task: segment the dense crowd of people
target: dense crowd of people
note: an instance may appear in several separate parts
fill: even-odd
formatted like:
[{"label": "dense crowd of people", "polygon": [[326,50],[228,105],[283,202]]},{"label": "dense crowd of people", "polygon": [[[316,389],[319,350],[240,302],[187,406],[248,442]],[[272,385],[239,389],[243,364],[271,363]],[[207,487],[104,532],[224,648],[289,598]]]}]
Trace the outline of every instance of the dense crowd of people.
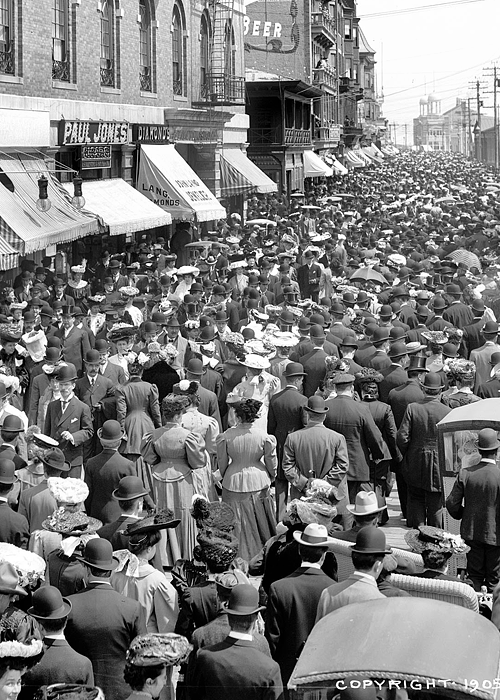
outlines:
[{"label": "dense crowd of people", "polygon": [[[500,538],[498,436],[491,423],[478,433],[464,428],[445,467],[457,480],[445,498],[436,425],[454,409],[500,397],[499,286],[500,185],[485,167],[455,154],[405,153],[289,196],[252,196],[246,204],[246,224],[234,213],[203,236],[190,224],[180,224],[171,239],[141,240],[91,266],[83,259],[65,275],[23,259],[19,274],[0,295],[0,700],[67,699],[177,698],[191,700],[288,697],[286,687],[304,643],[317,621],[349,603],[408,594],[390,582],[393,573],[453,581],[493,593],[492,621],[499,627]],[[396,484],[409,550],[422,556],[421,566],[386,546],[387,498]],[[350,541],[354,573],[340,582],[332,542]],[[459,578],[448,573],[448,564],[454,555],[467,555]],[[461,521],[461,537],[445,531],[445,515]]]}]

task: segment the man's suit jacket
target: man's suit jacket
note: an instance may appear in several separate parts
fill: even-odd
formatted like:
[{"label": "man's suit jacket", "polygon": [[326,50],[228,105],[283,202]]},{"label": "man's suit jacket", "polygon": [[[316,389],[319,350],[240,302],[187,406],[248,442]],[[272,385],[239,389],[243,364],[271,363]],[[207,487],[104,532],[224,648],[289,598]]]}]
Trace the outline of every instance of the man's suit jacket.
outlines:
[{"label": "man's suit jacket", "polygon": [[215,393],[206,389],[200,385],[198,388],[197,393],[200,398],[200,403],[198,410],[205,415],[212,417],[217,421],[220,430],[222,430],[221,420],[219,407],[217,397]]},{"label": "man's suit jacket", "polygon": [[414,329],[410,329],[407,333],[407,342],[418,342],[425,345],[425,339],[421,334],[429,330],[426,324],[422,323],[417,325]]},{"label": "man's suit jacket", "polygon": [[[304,356],[309,355],[314,348],[312,341],[306,337],[305,342],[301,342],[295,347],[293,352],[290,356],[290,360],[302,363]],[[326,339],[322,347],[323,351],[328,355],[332,355],[339,356],[338,346]]]},{"label": "man's suit jacket", "polygon": [[102,416],[100,416],[99,424],[109,419],[116,419],[115,385],[113,384],[112,380],[102,375],[98,374],[92,387],[88,377],[85,373],[76,383],[75,390],[75,396],[92,410],[97,404],[101,404],[102,408]]},{"label": "man's suit jacket", "polygon": [[126,381],[126,377],[123,368],[108,361],[103,373],[100,372],[100,376],[110,379],[115,387],[119,384],[124,384]]},{"label": "man's suit jacket", "polygon": [[254,700],[283,700],[283,690],[279,667],[277,663],[255,648],[253,640],[238,640],[229,636],[222,642],[213,646],[200,649],[197,653],[192,674],[187,677],[191,700]]},{"label": "man's suit jacket", "polygon": [[462,538],[495,546],[500,546],[500,515],[498,507],[500,500],[500,471],[496,464],[481,461],[477,464],[460,470],[451,492],[446,501],[446,508],[452,517],[461,521],[460,531]]},{"label": "man's suit jacket", "polygon": [[112,498],[112,493],[118,486],[120,480],[126,476],[137,476],[137,469],[135,463],[127,459],[114,449],[104,448],[102,452],[87,461],[85,468],[85,481],[89,488],[89,495],[85,502],[86,512],[92,517],[99,519],[105,524],[114,522],[120,515],[121,511],[119,502]]},{"label": "man's suit jacket", "polygon": [[301,429],[304,424],[303,408],[307,403],[307,398],[294,387],[288,386],[281,391],[271,397],[268,412],[267,432],[276,437],[277,443],[278,469],[277,478],[284,479],[285,477],[281,465],[283,457],[283,448],[288,434]]},{"label": "man's suit jacket", "polygon": [[114,551],[121,549],[128,549],[128,544],[131,539],[123,534],[129,524],[136,522],[139,518],[122,514],[114,521],[105,525],[96,532],[100,537],[109,541],[112,545]]},{"label": "man's suit jacket", "polygon": [[500,381],[497,377],[493,377],[478,387],[477,394],[481,399],[488,398],[496,398],[500,397]]},{"label": "man's suit jacket", "polygon": [[330,613],[348,604],[377,599],[384,599],[385,597],[378,589],[375,579],[371,577],[368,578],[357,572],[355,572],[342,582],[333,584],[322,592],[318,606],[316,618],[316,622]]},{"label": "man's suit jacket", "polygon": [[407,407],[410,403],[423,401],[425,395],[420,384],[419,380],[415,378],[410,378],[403,385],[393,388],[389,393],[388,398],[388,402],[392,409],[397,429],[401,424]]},{"label": "man's suit jacket", "polygon": [[382,369],[381,372],[384,378],[379,385],[379,399],[387,404],[389,394],[392,389],[405,384],[408,379],[407,372],[399,365],[391,364],[390,367]]},{"label": "man's suit jacket", "polygon": [[310,267],[306,264],[298,268],[297,273],[297,279],[302,297],[305,298],[311,298],[312,294],[318,292],[322,270],[321,266],[316,263],[312,263]]},{"label": "man's suit jacket", "polygon": [[80,377],[83,367],[83,359],[87,351],[91,349],[88,334],[74,325],[68,334],[65,338],[65,328],[60,329],[55,335],[61,339],[61,346],[63,358],[65,362],[74,364]]},{"label": "man's suit jacket", "polygon": [[37,423],[39,401],[44,392],[49,386],[49,379],[47,374],[43,373],[36,376],[31,383],[29,406],[26,407],[29,409],[28,417],[29,421],[29,425],[36,425]]},{"label": "man's suit jacket", "polygon": [[11,509],[6,501],[0,501],[0,542],[8,543],[14,545],[23,549],[27,549],[30,535],[30,531],[27,518],[23,515]]},{"label": "man's suit jacket", "polygon": [[22,515],[27,519],[29,526],[29,531],[42,530],[42,522],[48,518],[57,509],[57,503],[48,489],[47,482],[44,478],[42,482],[35,486],[26,489],[21,492],[18,509],[18,513]]},{"label": "man's suit jacket", "polygon": [[34,696],[36,691],[42,686],[56,683],[75,684],[89,686],[94,686],[94,676],[91,661],[86,657],[74,651],[65,639],[45,638],[43,642],[44,648],[44,653],[41,661],[23,676],[23,686],[20,696],[20,700],[31,700]]},{"label": "man's suit jacket", "polygon": [[317,348],[301,358],[301,362],[303,365],[306,376],[304,377],[303,388],[304,395],[309,398],[314,395],[316,391],[320,386],[326,375],[326,366],[325,362],[328,355],[322,348]]},{"label": "man's suit jacket", "polygon": [[466,358],[469,358],[471,352],[483,345],[484,341],[482,334],[482,330],[486,321],[484,317],[482,317],[477,319],[471,324],[463,328],[462,349]]},{"label": "man's suit jacket", "polygon": [[449,413],[451,409],[440,402],[439,397],[426,396],[422,402],[410,404],[407,408],[402,422],[398,430],[397,439],[398,446],[403,456],[402,470],[408,485],[431,492],[441,492],[442,486],[438,457],[437,432],[437,423]]},{"label": "man's suit jacket", "polygon": [[288,576],[273,583],[270,588],[267,602],[266,623],[266,637],[269,641],[272,657],[279,663],[283,684],[287,684],[301,650],[315,623],[317,609],[320,597],[324,589],[332,585],[333,580],[320,569],[302,566]]},{"label": "man's suit jacket", "polygon": [[200,378],[200,385],[204,388],[210,391],[216,395],[219,400],[222,393],[223,386],[223,382],[222,375],[217,371],[206,366],[204,374]]},{"label": "man's suit jacket", "polygon": [[473,323],[474,317],[471,308],[461,302],[453,303],[443,312],[443,319],[451,323],[456,328],[463,328]]},{"label": "man's suit jacket", "polygon": [[376,348],[370,342],[356,351],[354,357],[355,361],[363,367],[370,367],[371,360],[376,353]]},{"label": "man's suit jacket", "polygon": [[368,363],[368,366],[380,372],[382,369],[390,367],[392,363],[389,357],[384,351],[376,350],[374,354],[371,357]]},{"label": "man's suit jacket", "polygon": [[480,347],[472,351],[470,355],[470,360],[474,362],[476,366],[476,373],[474,391],[476,391],[480,385],[486,382],[490,377],[491,368],[490,359],[492,354],[500,351],[500,345],[489,341],[487,341]]},{"label": "man's suit jacket", "polygon": [[95,582],[91,579],[85,589],[69,597],[72,607],[68,620],[66,635],[68,641],[74,650],[90,659],[93,668],[95,684],[103,690],[107,700],[121,700],[129,694],[130,690],[123,678],[126,652],[135,636],[146,633],[146,627],[141,607],[139,603],[120,594],[113,589],[110,584],[99,581]]},{"label": "man's suit jacket", "polygon": [[15,445],[11,443],[5,443],[0,446],[0,459],[6,459],[10,460],[14,462],[16,471],[22,469],[27,466],[27,462],[18,454],[17,449]]},{"label": "man's suit jacket", "polygon": [[304,428],[289,434],[286,439],[283,452],[282,468],[286,478],[292,485],[290,499],[301,498],[311,476],[310,471],[314,470],[316,478],[326,480],[338,489],[338,501],[346,495],[346,477],[349,467],[348,453],[345,438],[337,432],[330,430],[323,425],[311,423]]},{"label": "man's suit jacket", "polygon": [[[90,409],[87,405],[74,396],[62,414],[61,400],[50,401],[47,410],[44,433],[59,442],[59,447],[63,452],[68,463],[74,471],[70,471],[69,476],[80,476],[80,468],[83,463],[83,444],[92,437],[94,432]],[[61,433],[68,430],[73,436],[74,444],[61,438]]]},{"label": "man's suit jacket", "polygon": [[[201,627],[198,627],[193,633],[191,640],[195,651],[201,648],[210,647],[225,640],[230,631],[230,627],[227,613],[221,611],[216,618]],[[255,632],[252,634],[254,647],[270,658],[271,654],[269,644],[264,636]]]},{"label": "man's suit jacket", "polygon": [[383,439],[367,406],[347,396],[338,396],[325,402],[329,410],[325,418],[325,426],[343,435],[346,441],[349,461],[348,480],[366,482],[370,481],[370,460],[384,459]]}]

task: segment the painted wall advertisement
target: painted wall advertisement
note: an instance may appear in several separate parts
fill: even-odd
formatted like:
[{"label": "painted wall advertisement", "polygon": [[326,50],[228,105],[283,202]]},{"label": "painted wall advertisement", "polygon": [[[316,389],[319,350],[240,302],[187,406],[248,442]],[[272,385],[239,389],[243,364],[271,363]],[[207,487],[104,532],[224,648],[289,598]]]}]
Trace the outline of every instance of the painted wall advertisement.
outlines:
[{"label": "painted wall advertisement", "polygon": [[306,64],[304,34],[304,5],[302,0],[245,0],[244,32],[245,64],[247,69],[266,72],[285,78],[306,78],[308,73]]}]

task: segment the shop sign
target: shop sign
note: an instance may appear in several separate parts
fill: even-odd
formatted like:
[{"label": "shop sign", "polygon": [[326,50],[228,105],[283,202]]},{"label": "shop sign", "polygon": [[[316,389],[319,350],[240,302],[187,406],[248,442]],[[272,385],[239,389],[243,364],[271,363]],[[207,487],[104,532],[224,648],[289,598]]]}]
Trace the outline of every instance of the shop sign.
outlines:
[{"label": "shop sign", "polygon": [[111,168],[111,145],[87,145],[81,147],[81,170],[90,169],[102,169]]},{"label": "shop sign", "polygon": [[153,144],[166,144],[170,143],[170,130],[169,126],[162,124],[132,124],[132,141],[136,143]]},{"label": "shop sign", "polygon": [[178,126],[170,126],[170,137],[172,142],[195,143],[202,143],[217,142],[218,137],[218,133],[217,129],[200,129]]},{"label": "shop sign", "polygon": [[75,120],[69,121],[61,121],[59,128],[59,145],[66,145],[107,144],[114,144],[118,145],[128,143],[129,126],[128,122],[85,121]]}]

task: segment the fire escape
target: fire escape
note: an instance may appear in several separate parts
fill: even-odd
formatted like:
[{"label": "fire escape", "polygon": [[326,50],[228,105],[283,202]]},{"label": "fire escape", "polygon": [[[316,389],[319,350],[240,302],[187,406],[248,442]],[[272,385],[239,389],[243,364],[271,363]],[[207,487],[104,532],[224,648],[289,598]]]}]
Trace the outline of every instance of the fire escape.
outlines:
[{"label": "fire escape", "polygon": [[234,12],[234,0],[210,0],[210,9],[212,29],[209,47],[209,67],[203,92],[204,101],[212,105],[245,105],[245,77],[237,75],[235,29],[233,20]]}]

